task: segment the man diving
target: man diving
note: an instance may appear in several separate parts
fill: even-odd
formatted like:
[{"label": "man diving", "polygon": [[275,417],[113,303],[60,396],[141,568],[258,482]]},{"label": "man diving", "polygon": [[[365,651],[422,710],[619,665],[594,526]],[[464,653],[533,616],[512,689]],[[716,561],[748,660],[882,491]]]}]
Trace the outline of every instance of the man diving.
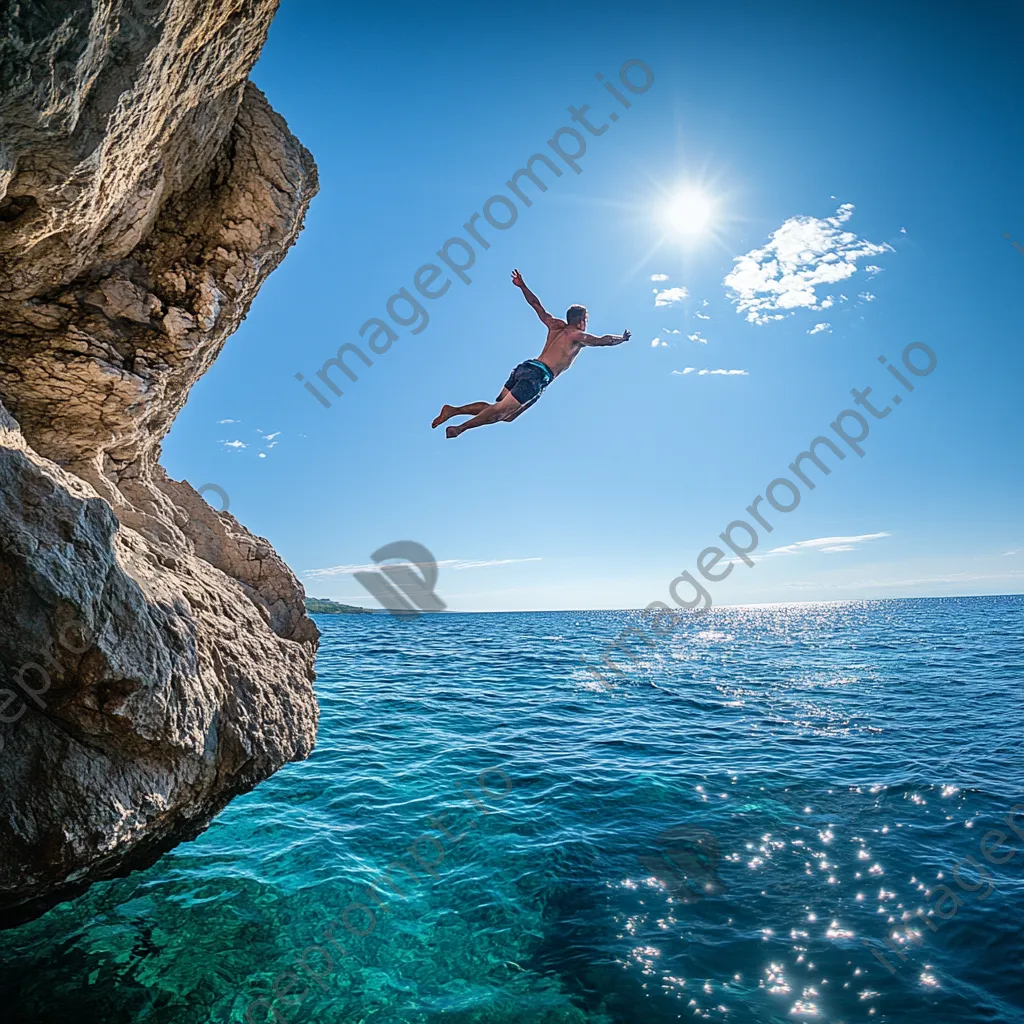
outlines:
[{"label": "man diving", "polygon": [[568,368],[584,346],[615,346],[631,338],[628,329],[621,335],[595,336],[585,333],[588,316],[586,308],[580,305],[570,305],[564,320],[551,316],[525,284],[518,269],[512,271],[512,283],[519,288],[548,330],[546,342],[539,358],[528,360],[515,367],[494,403],[476,402],[461,406],[444,405],[432,424],[433,429],[455,416],[471,416],[470,420],[458,425],[451,425],[446,428],[446,438],[455,438],[468,429],[496,422],[513,420],[534,403],[552,380]]}]

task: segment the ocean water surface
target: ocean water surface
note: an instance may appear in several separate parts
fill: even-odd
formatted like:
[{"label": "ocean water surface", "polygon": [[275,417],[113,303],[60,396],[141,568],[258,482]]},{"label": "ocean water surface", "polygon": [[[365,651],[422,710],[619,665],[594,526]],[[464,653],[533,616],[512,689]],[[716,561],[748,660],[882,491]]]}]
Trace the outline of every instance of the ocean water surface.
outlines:
[{"label": "ocean water surface", "polygon": [[587,669],[637,612],[572,612],[425,616],[410,622],[386,616],[323,616],[317,687],[322,713],[316,752],[232,803],[196,841],[179,846],[148,870],[105,884],[0,937],[0,1018],[18,1022],[361,1022],[365,1024],[661,1024],[665,1022],[1024,1022],[1024,597],[993,597],[723,608],[685,621],[602,687]]}]

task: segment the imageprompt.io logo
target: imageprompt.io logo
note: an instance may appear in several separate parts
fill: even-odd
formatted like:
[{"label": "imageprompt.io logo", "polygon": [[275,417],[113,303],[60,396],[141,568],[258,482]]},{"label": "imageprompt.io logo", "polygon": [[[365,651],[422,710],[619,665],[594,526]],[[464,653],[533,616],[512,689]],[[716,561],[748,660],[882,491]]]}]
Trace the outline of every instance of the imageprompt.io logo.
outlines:
[{"label": "imageprompt.io logo", "polygon": [[718,876],[717,870],[721,858],[717,838],[710,832],[682,824],[661,832],[656,838],[658,855],[640,855],[638,858],[644,868],[663,883],[670,894],[687,903],[699,901],[705,897],[727,891],[727,886]]},{"label": "imageprompt.io logo", "polygon": [[438,577],[438,564],[432,553],[424,546],[414,541],[402,540],[385,545],[371,554],[371,559],[378,564],[391,559],[401,559],[405,564],[382,564],[378,570],[355,572],[352,576],[388,611],[399,618],[416,618],[424,611],[440,612],[446,608],[446,603],[434,593]]}]

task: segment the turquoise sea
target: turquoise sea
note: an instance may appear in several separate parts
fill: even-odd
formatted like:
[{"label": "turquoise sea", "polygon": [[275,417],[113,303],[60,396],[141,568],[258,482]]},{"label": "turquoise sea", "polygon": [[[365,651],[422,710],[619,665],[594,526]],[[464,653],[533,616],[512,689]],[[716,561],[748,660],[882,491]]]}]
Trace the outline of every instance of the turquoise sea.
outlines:
[{"label": "turquoise sea", "polygon": [[159,1022],[165,1024],[241,1021],[496,1024],[719,1022],[1024,1022],[1024,597],[989,597],[724,608],[687,620],[605,689],[584,669],[638,612],[579,612],[424,616],[412,622],[385,616],[322,616],[318,688],[322,714],[317,750],[230,805],[201,837],[168,853],[151,869],[105,884],[0,938],[0,1017],[13,1022]]}]

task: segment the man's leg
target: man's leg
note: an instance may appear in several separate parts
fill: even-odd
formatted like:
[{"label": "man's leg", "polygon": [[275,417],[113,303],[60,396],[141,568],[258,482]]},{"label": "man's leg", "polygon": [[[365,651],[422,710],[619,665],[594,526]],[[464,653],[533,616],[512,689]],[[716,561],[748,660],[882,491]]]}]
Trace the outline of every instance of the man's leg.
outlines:
[{"label": "man's leg", "polygon": [[490,404],[482,401],[461,406],[452,406],[447,404],[443,405],[441,411],[431,424],[433,429],[455,416],[464,415],[473,416],[478,414]]},{"label": "man's leg", "polygon": [[468,429],[513,418],[522,404],[509,393],[498,401],[486,406],[471,419],[464,423],[456,426],[450,426],[446,428],[446,438],[455,438]]},{"label": "man's leg", "polygon": [[[435,428],[454,416],[463,415],[476,416],[492,403],[478,402],[462,406],[453,406],[445,404],[439,414],[432,423],[432,428]],[[510,393],[504,386],[495,402],[500,402]]]},{"label": "man's leg", "polygon": [[508,417],[508,421],[513,421],[534,404],[536,399],[532,400],[520,405],[518,409],[514,411],[510,417]]}]

